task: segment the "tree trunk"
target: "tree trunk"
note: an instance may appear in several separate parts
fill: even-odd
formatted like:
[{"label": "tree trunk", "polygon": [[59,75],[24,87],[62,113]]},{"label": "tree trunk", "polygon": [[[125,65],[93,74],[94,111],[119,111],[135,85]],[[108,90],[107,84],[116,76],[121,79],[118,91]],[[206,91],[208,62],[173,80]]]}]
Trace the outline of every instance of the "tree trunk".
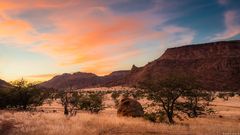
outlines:
[{"label": "tree trunk", "polygon": [[68,115],[69,114],[68,105],[68,99],[67,95],[68,97],[67,93],[65,93],[65,97],[64,110],[64,115]]},{"label": "tree trunk", "polygon": [[169,112],[167,113],[168,119],[170,124],[174,124],[173,115],[173,113]]},{"label": "tree trunk", "polygon": [[197,117],[197,111],[198,99],[199,98],[195,97],[195,101],[193,109],[193,116],[196,117]]},{"label": "tree trunk", "polygon": [[67,106],[67,104],[64,104],[64,115],[68,115],[69,113]]}]

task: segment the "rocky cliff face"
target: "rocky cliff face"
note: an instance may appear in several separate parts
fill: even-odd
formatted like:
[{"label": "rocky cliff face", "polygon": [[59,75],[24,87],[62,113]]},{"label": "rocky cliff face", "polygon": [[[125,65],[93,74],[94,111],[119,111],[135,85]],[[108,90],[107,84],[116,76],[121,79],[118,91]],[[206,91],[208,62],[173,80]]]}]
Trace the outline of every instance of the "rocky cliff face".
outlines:
[{"label": "rocky cliff face", "polygon": [[94,74],[90,73],[76,72],[78,73],[68,74],[64,74],[57,76],[56,76],[50,80],[39,84],[40,87],[51,88],[57,89],[60,90],[65,90],[70,88],[74,89],[78,89],[91,87],[106,86],[111,86],[120,85],[124,84],[126,79],[124,78],[128,75],[129,71],[117,71],[105,76],[98,76]]},{"label": "rocky cliff face", "polygon": [[132,85],[144,80],[148,77],[163,79],[170,74],[176,74],[180,73],[183,74],[187,74],[191,76],[196,77],[199,82],[207,89],[212,90],[240,90],[240,41],[225,41],[221,42],[207,43],[205,44],[191,45],[174,48],[167,49],[165,53],[158,59],[150,63],[143,67],[139,68],[135,67],[131,70],[130,74],[127,78],[127,83]]}]

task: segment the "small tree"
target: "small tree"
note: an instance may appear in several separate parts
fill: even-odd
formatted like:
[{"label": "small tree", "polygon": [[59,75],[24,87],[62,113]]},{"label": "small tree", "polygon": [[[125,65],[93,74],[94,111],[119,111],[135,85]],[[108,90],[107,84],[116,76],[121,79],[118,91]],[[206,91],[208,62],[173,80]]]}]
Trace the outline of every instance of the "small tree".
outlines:
[{"label": "small tree", "polygon": [[173,124],[174,123],[174,119],[173,121],[175,107],[178,98],[183,95],[184,92],[190,90],[194,89],[194,86],[190,84],[192,83],[191,78],[190,78],[183,76],[170,76],[164,80],[150,79],[141,83],[140,86],[141,89],[139,90],[142,91],[146,95],[148,99],[152,101],[159,106],[162,107],[166,114],[168,118],[169,123]]},{"label": "small tree", "polygon": [[58,96],[60,98],[62,106],[64,107],[64,115],[67,115],[65,116],[69,115],[69,107],[68,109],[69,105],[69,93],[65,91],[63,91],[59,92],[56,96]]}]

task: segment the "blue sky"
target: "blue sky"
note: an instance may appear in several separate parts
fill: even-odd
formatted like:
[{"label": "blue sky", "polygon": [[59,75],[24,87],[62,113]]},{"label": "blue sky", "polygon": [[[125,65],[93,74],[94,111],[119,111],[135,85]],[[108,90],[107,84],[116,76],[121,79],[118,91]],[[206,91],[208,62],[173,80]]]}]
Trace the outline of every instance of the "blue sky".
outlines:
[{"label": "blue sky", "polygon": [[27,0],[20,3],[16,0],[2,0],[0,3],[0,78],[4,79],[8,81],[18,79],[22,77],[32,81],[40,80],[41,81],[47,80],[57,74],[77,72],[92,72],[100,75],[104,75],[116,70],[121,70],[130,69],[132,65],[142,66],[159,57],[167,48],[191,44],[227,40],[236,40],[240,38],[240,0],[137,0],[94,0],[90,1],[80,0],[54,0],[50,1],[46,0]]}]

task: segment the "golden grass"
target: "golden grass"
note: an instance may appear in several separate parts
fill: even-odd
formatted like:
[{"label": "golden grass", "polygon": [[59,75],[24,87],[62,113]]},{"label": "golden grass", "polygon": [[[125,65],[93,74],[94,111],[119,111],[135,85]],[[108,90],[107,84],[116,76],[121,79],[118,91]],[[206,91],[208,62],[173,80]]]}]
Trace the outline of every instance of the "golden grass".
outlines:
[{"label": "golden grass", "polygon": [[205,135],[203,134],[211,135],[227,133],[235,133],[239,132],[240,122],[236,120],[237,121],[227,121],[223,119],[217,118],[200,118],[188,120],[178,124],[169,126],[168,124],[159,123],[155,124],[151,123],[140,118],[126,118],[113,116],[109,116],[105,114],[99,114],[79,113],[73,117],[66,117],[61,113],[44,113],[16,112],[12,113],[8,111],[2,111],[0,117],[1,133],[9,134],[26,135],[113,135],[118,134],[127,135],[164,134],[188,134]]},{"label": "golden grass", "polygon": [[[44,112],[24,112],[4,111],[0,111],[0,135],[159,135],[174,134],[179,135],[183,134],[192,135],[231,135],[240,134],[240,103],[239,105],[240,98],[238,97],[233,98],[228,101],[225,101],[218,99],[212,103],[214,110],[217,110],[216,114],[193,119],[186,119],[183,121],[179,121],[175,118],[177,124],[173,125],[169,125],[165,123],[157,123],[155,124],[147,121],[141,118],[136,118],[116,117],[116,111],[110,97],[107,97],[105,104],[109,107],[100,114],[91,114],[84,112],[79,112],[76,116],[70,117],[64,117],[61,106],[55,102],[50,106],[44,105],[42,109],[47,110]],[[48,112],[52,112],[51,109],[57,110],[57,113],[45,113]]]}]

